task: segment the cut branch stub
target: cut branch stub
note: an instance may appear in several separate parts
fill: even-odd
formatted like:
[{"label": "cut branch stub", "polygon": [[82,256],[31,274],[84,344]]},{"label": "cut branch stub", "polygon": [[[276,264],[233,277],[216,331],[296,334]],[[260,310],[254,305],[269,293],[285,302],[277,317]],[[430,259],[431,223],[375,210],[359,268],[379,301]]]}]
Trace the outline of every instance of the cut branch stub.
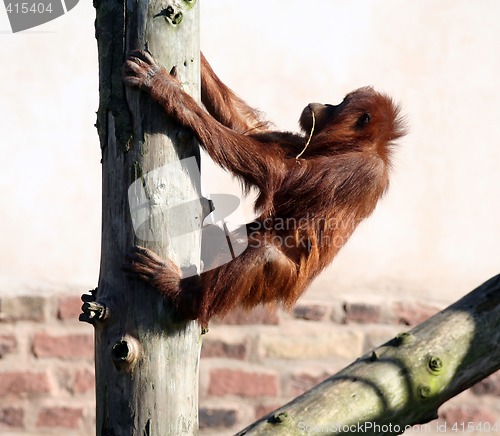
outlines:
[{"label": "cut branch stub", "polygon": [[83,303],[82,308],[82,312],[79,316],[79,321],[94,324],[98,321],[103,321],[109,318],[110,314],[108,307],[104,304],[96,301],[97,288],[88,292],[91,294],[84,294],[80,297]]},{"label": "cut branch stub", "polygon": [[125,336],[125,337],[117,341],[113,346],[111,350],[111,356],[114,364],[117,370],[126,372],[130,372],[134,367],[140,355],[140,346],[138,341],[134,338],[130,336]]}]

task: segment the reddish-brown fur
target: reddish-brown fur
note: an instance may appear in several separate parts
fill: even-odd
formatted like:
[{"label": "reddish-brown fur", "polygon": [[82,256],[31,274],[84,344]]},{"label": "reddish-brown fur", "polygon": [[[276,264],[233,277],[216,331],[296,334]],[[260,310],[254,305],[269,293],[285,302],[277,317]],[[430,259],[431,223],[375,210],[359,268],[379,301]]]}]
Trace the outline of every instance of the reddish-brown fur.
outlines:
[{"label": "reddish-brown fur", "polygon": [[[312,103],[303,110],[300,120],[304,135],[269,130],[269,124],[261,120],[259,113],[247,105],[221,82],[201,54],[202,100],[207,110],[199,106],[182,88],[178,81],[164,69],[146,52],[137,51],[130,54],[124,66],[124,80],[127,85],[141,88],[162,105],[167,114],[194,132],[200,143],[214,161],[240,178],[246,188],[256,186],[260,192],[255,206],[259,214],[255,222],[248,225],[249,245],[243,254],[226,264],[195,277],[181,279],[178,268],[169,261],[163,260],[147,249],[136,247],[130,257],[126,269],[135,276],[152,284],[171,300],[185,317],[198,320],[205,326],[213,316],[222,316],[237,305],[249,308],[261,304],[278,302],[290,309],[312,280],[333,258],[348,239],[360,221],[370,215],[388,185],[392,142],[405,133],[396,107],[391,99],[369,88],[362,88],[348,94],[340,105],[335,106]],[[315,124],[310,143],[299,160],[295,158],[304,148],[311,131],[314,112]]]}]

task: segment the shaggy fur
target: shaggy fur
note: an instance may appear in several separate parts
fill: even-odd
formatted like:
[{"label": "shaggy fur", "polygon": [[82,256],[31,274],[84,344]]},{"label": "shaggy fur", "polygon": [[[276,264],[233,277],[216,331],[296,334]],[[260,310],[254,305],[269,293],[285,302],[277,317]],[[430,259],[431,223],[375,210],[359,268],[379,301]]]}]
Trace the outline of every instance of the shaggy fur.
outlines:
[{"label": "shaggy fur", "polygon": [[[398,108],[390,98],[368,87],[353,91],[338,105],[309,104],[303,111],[299,121],[304,134],[295,134],[270,130],[268,123],[262,120],[259,112],[251,108],[222,83],[203,56],[201,60],[202,100],[206,110],[198,105],[182,88],[179,82],[144,51],[135,51],[130,54],[124,66],[124,80],[127,85],[138,87],[146,92],[163,107],[166,113],[191,130],[214,161],[237,176],[246,188],[257,187],[259,192],[255,207],[259,215],[256,221],[247,225],[249,245],[243,254],[226,264],[195,277],[181,279],[179,268],[143,247],[136,247],[128,258],[127,271],[136,277],[150,283],[173,302],[179,312],[188,319],[197,319],[205,326],[212,317],[224,315],[236,306],[251,308],[260,304],[280,302],[287,309],[293,305],[313,279],[334,257],[349,238],[359,222],[371,214],[388,185],[392,143],[405,133]],[[295,158],[304,148],[310,135],[310,142],[300,159]]]}]

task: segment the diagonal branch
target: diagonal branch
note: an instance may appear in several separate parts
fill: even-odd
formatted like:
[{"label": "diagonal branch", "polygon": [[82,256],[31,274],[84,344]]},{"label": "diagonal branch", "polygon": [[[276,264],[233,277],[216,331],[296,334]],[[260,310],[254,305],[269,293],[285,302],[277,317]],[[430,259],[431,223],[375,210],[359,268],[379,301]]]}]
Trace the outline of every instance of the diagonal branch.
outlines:
[{"label": "diagonal branch", "polygon": [[401,434],[407,426],[424,423],[436,418],[438,407],[448,400],[500,368],[500,275],[497,275],[452,305],[411,330],[400,334],[390,341],[363,356],[340,372],[243,430],[237,435],[244,435],[345,434],[362,433],[368,435]]}]

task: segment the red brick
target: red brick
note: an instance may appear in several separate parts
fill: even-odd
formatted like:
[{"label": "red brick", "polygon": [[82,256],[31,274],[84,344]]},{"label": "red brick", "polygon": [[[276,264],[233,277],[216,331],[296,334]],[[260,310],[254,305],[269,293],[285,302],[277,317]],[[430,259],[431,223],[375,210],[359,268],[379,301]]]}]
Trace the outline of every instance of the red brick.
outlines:
[{"label": "red brick", "polygon": [[328,374],[325,372],[319,375],[304,374],[295,374],[290,377],[290,383],[289,381],[290,391],[291,395],[295,397],[305,392],[324,380],[328,377]]},{"label": "red brick", "polygon": [[38,333],[34,336],[32,346],[33,353],[36,357],[43,358],[49,358],[47,357],[68,359],[77,358],[93,358],[94,352],[94,346],[92,334],[73,334],[61,336],[52,336],[42,332],[43,333]]},{"label": "red brick", "polygon": [[83,409],[79,408],[59,407],[51,407],[49,408],[45,408],[40,411],[37,421],[37,426],[42,427],[59,427],[69,429],[78,429],[81,424],[81,420],[83,416]]},{"label": "red brick", "polygon": [[376,323],[380,322],[381,314],[381,310],[380,306],[372,304],[362,303],[345,303],[344,308],[345,315],[344,322],[348,323],[352,322],[357,323]]},{"label": "red brick", "polygon": [[234,369],[214,369],[210,371],[210,377],[208,390],[208,394],[215,396],[233,395],[245,397],[278,396],[278,378],[276,374],[264,373],[259,373]]},{"label": "red brick", "polygon": [[441,310],[439,308],[418,302],[409,302],[395,302],[392,307],[393,316],[392,314],[393,319],[396,323],[410,326],[417,325],[426,320]]},{"label": "red brick", "polygon": [[222,357],[226,358],[239,359],[241,360],[245,358],[247,350],[246,343],[230,343],[220,340],[216,340],[204,339],[201,354],[201,358],[209,358]]},{"label": "red brick", "polygon": [[219,324],[232,325],[252,325],[256,324],[273,325],[279,325],[279,318],[275,309],[265,306],[258,306],[258,307],[250,311],[242,309],[238,309],[231,312],[221,320],[216,322]]},{"label": "red brick", "polygon": [[294,317],[301,319],[315,321],[321,321],[325,317],[327,310],[325,306],[317,305],[312,305],[314,304],[309,305],[303,304],[305,305],[298,305],[294,308],[293,313]]},{"label": "red brick", "polygon": [[450,408],[439,412],[439,419],[447,423],[448,427],[452,427],[456,424],[464,424],[467,432],[467,425],[471,422],[479,424],[479,423],[483,424],[488,423],[491,425],[495,424],[497,420],[496,416],[491,412],[473,407],[458,407],[454,408]]},{"label": "red brick", "polygon": [[477,395],[491,395],[500,396],[500,371],[499,371],[482,380],[471,388],[472,392]]},{"label": "red brick", "polygon": [[38,394],[49,393],[50,389],[50,385],[48,377],[46,373],[18,372],[4,372],[0,374],[0,396],[15,395],[21,395],[19,396]]},{"label": "red brick", "polygon": [[16,429],[14,428],[20,429],[24,428],[24,410],[19,408],[5,408],[0,410],[0,429]]},{"label": "red brick", "polygon": [[0,358],[9,353],[15,352],[17,348],[17,341],[15,336],[11,335],[0,335]]},{"label": "red brick", "polygon": [[82,394],[91,391],[95,389],[95,377],[94,372],[87,370],[83,370],[81,371],[77,371],[74,378],[74,382],[71,390],[74,393],[78,393]]},{"label": "red brick", "polygon": [[64,320],[72,320],[77,321],[81,312],[82,302],[80,297],[64,297],[60,298],[58,302],[58,306],[57,315],[59,319]]}]

